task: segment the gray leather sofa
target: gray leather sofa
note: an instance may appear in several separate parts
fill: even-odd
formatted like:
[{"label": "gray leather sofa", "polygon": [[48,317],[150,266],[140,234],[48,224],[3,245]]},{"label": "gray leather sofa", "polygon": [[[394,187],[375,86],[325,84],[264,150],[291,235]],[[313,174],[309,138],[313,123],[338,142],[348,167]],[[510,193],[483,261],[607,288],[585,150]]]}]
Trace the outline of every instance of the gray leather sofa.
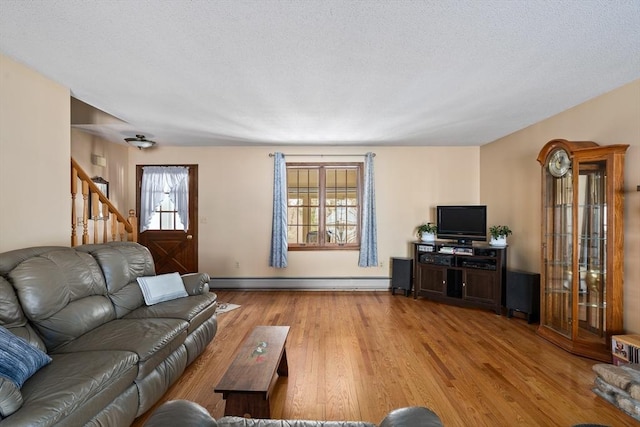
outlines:
[{"label": "gray leather sofa", "polygon": [[[194,402],[183,400],[173,400],[165,403],[155,410],[146,422],[144,427],[172,427],[176,426],[187,427],[376,427],[375,424],[359,421],[325,421],[303,420],[252,419],[227,416],[216,420],[209,415],[206,409]],[[407,407],[391,411],[381,422],[378,427],[443,427],[440,418],[432,411],[423,407]]]},{"label": "gray leather sofa", "polygon": [[0,254],[0,325],[48,354],[52,360],[26,380],[20,390],[13,382],[0,377],[0,423],[1,427],[20,426],[126,426],[151,407],[180,376],[214,338],[217,330],[217,296],[208,290],[209,275],[199,273],[181,276],[188,296],[146,306],[136,277],[155,276],[153,259],[147,248],[132,242],[115,242],[106,244],[74,247],[33,247]]}]

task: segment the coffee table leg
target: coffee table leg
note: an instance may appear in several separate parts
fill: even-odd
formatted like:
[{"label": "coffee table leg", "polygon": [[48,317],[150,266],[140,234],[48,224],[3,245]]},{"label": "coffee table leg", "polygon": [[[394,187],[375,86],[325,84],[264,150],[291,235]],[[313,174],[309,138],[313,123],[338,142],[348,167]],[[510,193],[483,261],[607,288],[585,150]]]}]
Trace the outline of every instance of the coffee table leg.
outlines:
[{"label": "coffee table leg", "polygon": [[262,393],[229,393],[226,400],[224,415],[227,416],[235,416],[253,418],[270,418],[270,408],[269,401]]},{"label": "coffee table leg", "polygon": [[288,366],[286,352],[286,346],[283,350],[282,356],[279,363],[277,370],[278,375],[283,376],[288,376]]}]

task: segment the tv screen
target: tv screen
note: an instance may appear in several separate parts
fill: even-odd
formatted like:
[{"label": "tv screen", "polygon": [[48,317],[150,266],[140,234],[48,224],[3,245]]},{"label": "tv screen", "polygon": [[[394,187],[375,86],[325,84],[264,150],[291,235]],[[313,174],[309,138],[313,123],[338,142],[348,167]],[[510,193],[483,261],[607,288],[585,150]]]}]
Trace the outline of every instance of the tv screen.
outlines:
[{"label": "tv screen", "polygon": [[458,206],[437,206],[437,235],[439,239],[452,240],[456,240],[462,244],[469,244],[473,241],[486,241],[487,237],[486,230],[486,205],[460,205]]}]

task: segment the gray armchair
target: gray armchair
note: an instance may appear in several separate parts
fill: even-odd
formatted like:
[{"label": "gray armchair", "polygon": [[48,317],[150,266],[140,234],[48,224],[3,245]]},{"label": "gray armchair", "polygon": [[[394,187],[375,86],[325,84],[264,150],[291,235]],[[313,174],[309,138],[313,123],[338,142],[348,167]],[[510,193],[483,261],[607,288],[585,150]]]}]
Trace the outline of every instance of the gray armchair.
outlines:
[{"label": "gray armchair", "polygon": [[[210,416],[206,409],[194,402],[183,400],[176,400],[167,402],[158,408],[145,423],[145,427],[172,427],[178,425],[185,427],[324,427],[376,427],[375,424],[359,421],[324,421],[300,420],[252,419],[227,416],[216,420]],[[439,427],[443,426],[438,416],[432,411],[423,407],[407,407],[391,411],[381,422],[377,427]]]}]

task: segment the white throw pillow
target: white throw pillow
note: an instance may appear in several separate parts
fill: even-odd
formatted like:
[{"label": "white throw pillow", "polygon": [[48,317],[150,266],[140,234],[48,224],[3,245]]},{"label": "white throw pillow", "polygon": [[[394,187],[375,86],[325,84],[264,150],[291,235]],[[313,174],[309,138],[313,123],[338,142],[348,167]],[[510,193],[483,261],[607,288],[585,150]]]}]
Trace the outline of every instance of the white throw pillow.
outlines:
[{"label": "white throw pillow", "polygon": [[146,305],[153,305],[158,303],[188,296],[179,273],[176,272],[167,274],[154,276],[138,277],[137,281],[143,294]]}]

